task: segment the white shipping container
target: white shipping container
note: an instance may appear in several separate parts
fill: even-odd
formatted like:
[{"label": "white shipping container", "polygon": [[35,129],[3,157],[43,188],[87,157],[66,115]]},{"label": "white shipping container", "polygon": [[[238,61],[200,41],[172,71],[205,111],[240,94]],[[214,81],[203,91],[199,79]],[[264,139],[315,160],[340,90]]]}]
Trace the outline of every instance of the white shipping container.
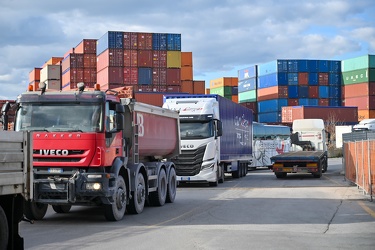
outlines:
[{"label": "white shipping container", "polygon": [[50,89],[57,90],[61,90],[61,80],[47,80],[45,81],[47,85],[47,87],[45,88]]},{"label": "white shipping container", "polygon": [[346,126],[335,126],[335,130],[336,144],[336,148],[342,148],[343,146],[342,135],[345,133],[351,133],[352,131],[352,126],[348,125]]},{"label": "white shipping container", "polygon": [[40,74],[40,81],[43,82],[47,80],[60,80],[61,78],[61,66],[59,65],[46,65],[45,67],[41,69]]}]

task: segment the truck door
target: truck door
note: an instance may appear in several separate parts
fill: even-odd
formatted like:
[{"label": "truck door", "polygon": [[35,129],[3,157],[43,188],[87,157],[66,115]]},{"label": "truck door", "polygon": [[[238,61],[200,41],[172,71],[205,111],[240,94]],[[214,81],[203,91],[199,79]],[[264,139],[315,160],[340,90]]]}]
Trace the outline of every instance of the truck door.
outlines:
[{"label": "truck door", "polygon": [[106,105],[106,110],[104,119],[105,123],[106,145],[106,158],[105,156],[106,162],[104,163],[108,166],[111,165],[114,159],[119,156],[122,156],[122,131],[117,130],[116,125],[116,103],[111,102],[107,102]]}]

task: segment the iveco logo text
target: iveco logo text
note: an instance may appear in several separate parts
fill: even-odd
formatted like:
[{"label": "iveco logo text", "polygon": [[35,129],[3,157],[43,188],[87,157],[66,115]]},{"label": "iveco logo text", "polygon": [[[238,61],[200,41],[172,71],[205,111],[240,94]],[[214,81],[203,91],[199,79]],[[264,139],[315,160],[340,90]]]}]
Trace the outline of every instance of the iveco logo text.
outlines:
[{"label": "iveco logo text", "polygon": [[181,148],[187,148],[185,149],[190,148],[194,148],[194,145],[181,145]]},{"label": "iveco logo text", "polygon": [[40,155],[60,155],[67,156],[68,154],[68,150],[39,150]]}]

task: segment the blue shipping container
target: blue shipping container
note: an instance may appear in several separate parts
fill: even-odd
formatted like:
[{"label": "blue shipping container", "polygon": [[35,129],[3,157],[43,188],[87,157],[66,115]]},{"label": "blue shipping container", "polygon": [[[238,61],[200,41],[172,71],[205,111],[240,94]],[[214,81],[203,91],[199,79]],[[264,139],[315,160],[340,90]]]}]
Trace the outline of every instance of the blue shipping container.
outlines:
[{"label": "blue shipping container", "polygon": [[263,123],[280,123],[281,121],[281,112],[269,112],[267,113],[258,113],[258,122]]},{"label": "blue shipping container", "polygon": [[288,60],[288,72],[298,72],[298,60]]},{"label": "blue shipping container", "polygon": [[298,92],[298,86],[296,85],[292,85],[288,86],[288,98],[296,98],[300,97],[298,95],[299,90]]},{"label": "blue shipping container", "polygon": [[261,76],[258,77],[258,85],[257,83],[258,88],[266,88],[276,86],[286,86],[288,82],[287,81],[287,73],[272,73],[274,74],[270,74]]},{"label": "blue shipping container", "polygon": [[329,85],[337,86],[341,86],[341,74],[339,73],[329,73]]},{"label": "blue shipping container", "polygon": [[299,60],[298,63],[298,72],[308,72],[309,66],[308,60]]},{"label": "blue shipping container", "polygon": [[232,86],[232,95],[238,95],[238,86]]},{"label": "blue shipping container", "polygon": [[341,86],[328,86],[329,90],[329,98],[341,98]]},{"label": "blue shipping container", "polygon": [[301,106],[308,106],[309,104],[309,99],[307,98],[302,98],[298,99],[298,104]]},{"label": "blue shipping container", "polygon": [[262,76],[279,72],[287,72],[288,70],[288,61],[286,60],[275,60],[270,62],[258,65],[258,77]]},{"label": "blue shipping container", "polygon": [[280,113],[283,106],[288,106],[288,99],[284,98],[279,98],[281,99],[274,99],[262,101],[258,101],[258,111],[259,113],[278,112],[280,111]]},{"label": "blue shipping container", "polygon": [[167,48],[167,34],[161,33],[152,33],[152,44],[153,50],[166,50]]},{"label": "blue shipping container", "polygon": [[337,73],[341,72],[341,61],[329,61],[329,72],[336,73]]},{"label": "blue shipping container", "polygon": [[329,99],[329,106],[341,106],[341,99],[337,98],[332,98],[334,99]]},{"label": "blue shipping container", "polygon": [[298,97],[301,98],[308,98],[309,91],[308,86],[298,86]]},{"label": "blue shipping container", "polygon": [[151,85],[152,83],[152,68],[138,68],[138,84],[141,85]]},{"label": "blue shipping container", "polygon": [[105,33],[102,37],[97,40],[97,46],[96,51],[98,56],[99,55],[105,51],[106,49],[113,48],[117,48],[122,49],[123,47],[123,32],[113,31],[107,31],[109,32]]},{"label": "blue shipping container", "polygon": [[253,77],[255,78],[249,78],[245,80],[239,81],[238,84],[238,92],[240,93],[245,92],[251,90],[255,90],[256,88],[257,82],[257,78]]},{"label": "blue shipping container", "polygon": [[318,71],[318,61],[316,60],[309,60],[309,72],[313,72],[317,73]]},{"label": "blue shipping container", "polygon": [[313,85],[311,86],[318,85],[318,73],[316,73],[310,72],[308,75],[308,85]]},{"label": "blue shipping container", "polygon": [[242,69],[238,70],[238,81],[241,81],[250,78],[256,77],[257,75],[257,65],[255,65]]},{"label": "blue shipping container", "polygon": [[181,34],[169,34],[168,32],[167,37],[167,50],[174,51],[181,51]]},{"label": "blue shipping container", "polygon": [[329,98],[329,90],[328,86],[319,86],[319,98]]},{"label": "blue shipping container", "polygon": [[298,73],[288,73],[288,85],[298,85]]},{"label": "blue shipping container", "polygon": [[310,98],[312,99],[308,99],[308,105],[313,106],[319,106],[319,100],[315,98]]},{"label": "blue shipping container", "polygon": [[328,60],[319,60],[318,63],[318,71],[324,73],[329,72],[329,65]]}]

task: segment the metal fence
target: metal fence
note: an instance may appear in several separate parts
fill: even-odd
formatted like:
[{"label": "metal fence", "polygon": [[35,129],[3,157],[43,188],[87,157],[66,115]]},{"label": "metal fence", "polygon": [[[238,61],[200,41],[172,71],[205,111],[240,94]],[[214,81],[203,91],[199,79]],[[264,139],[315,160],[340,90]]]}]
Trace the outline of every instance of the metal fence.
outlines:
[{"label": "metal fence", "polygon": [[[375,140],[373,136],[375,133],[363,133],[362,136],[355,131],[351,136],[343,137],[344,144],[343,147],[343,153],[344,163],[345,177],[349,180],[354,183],[370,196],[372,201],[373,194],[375,193]],[[353,139],[348,140],[349,137]]]}]

